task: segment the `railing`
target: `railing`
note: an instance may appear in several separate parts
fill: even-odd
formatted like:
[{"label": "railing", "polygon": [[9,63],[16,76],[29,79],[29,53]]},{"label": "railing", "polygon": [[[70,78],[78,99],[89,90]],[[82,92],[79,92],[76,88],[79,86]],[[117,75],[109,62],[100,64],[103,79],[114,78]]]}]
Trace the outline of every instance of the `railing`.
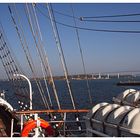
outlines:
[{"label": "railing", "polygon": [[[86,109],[72,110],[68,110],[69,109],[65,110],[37,110],[19,111],[15,112],[15,116],[16,115],[20,116],[20,120],[21,130],[20,130],[21,132],[23,128],[23,124],[27,121],[25,121],[27,117],[31,117],[35,119],[35,115],[38,119],[39,114],[46,114],[47,112],[47,117],[45,118],[47,118],[49,113],[50,114],[55,118],[53,119],[44,119],[48,122],[53,126],[54,130],[58,132],[58,136],[84,136],[85,132],[86,132],[85,127],[85,122],[83,118],[83,114],[82,113],[86,114],[86,113],[90,111]],[[38,135],[38,131],[37,129],[37,134],[35,134],[35,136]],[[15,134],[14,131],[13,134]],[[78,117],[77,115],[78,113]]]},{"label": "railing", "polygon": [[32,110],[22,111],[18,111],[14,113],[17,114],[25,114],[23,115],[28,114],[42,113],[86,113],[90,111],[86,109],[72,110],[68,109],[66,110]]}]

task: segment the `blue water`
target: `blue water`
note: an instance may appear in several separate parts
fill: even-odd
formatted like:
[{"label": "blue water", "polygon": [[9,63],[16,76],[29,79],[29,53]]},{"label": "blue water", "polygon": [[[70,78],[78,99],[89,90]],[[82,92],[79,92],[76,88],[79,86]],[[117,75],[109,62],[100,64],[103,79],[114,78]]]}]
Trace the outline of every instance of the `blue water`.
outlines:
[{"label": "blue water", "polygon": [[[125,90],[129,88],[140,89],[140,87],[138,86],[132,87],[124,86],[126,87],[117,86],[116,83],[120,81],[126,81],[129,79],[125,78],[121,79],[113,78],[111,79],[105,79],[93,80],[89,80],[89,82],[91,93],[93,103],[92,106],[89,102],[88,94],[85,80],[73,80],[71,81],[72,89],[75,101],[76,107],[78,109],[84,109],[91,108],[96,104],[100,102],[111,102],[113,97],[116,96]],[[60,80],[62,81],[55,81],[57,91],[61,106],[62,109],[72,109],[72,106],[66,83],[67,82]],[[14,96],[13,88],[9,82],[7,81],[0,81],[0,90],[5,90],[6,92],[5,94],[6,98],[11,104],[14,108],[18,108],[18,101],[15,95]],[[40,104],[42,104],[41,97],[38,90],[36,85],[34,81],[32,81],[33,93],[33,108],[36,109],[45,109],[43,105]],[[49,87],[53,104],[53,108],[56,109],[58,109],[51,87]],[[44,82],[42,80],[41,83],[42,83],[46,96],[47,94],[45,88]],[[132,80],[139,81],[140,81],[140,79],[139,77]],[[25,86],[29,87],[28,86],[27,83],[25,81]]]}]

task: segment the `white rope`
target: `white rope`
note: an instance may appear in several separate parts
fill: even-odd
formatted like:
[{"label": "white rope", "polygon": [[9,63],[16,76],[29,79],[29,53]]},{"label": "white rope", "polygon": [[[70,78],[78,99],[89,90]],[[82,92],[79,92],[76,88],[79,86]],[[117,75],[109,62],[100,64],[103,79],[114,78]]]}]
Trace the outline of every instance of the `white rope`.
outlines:
[{"label": "white rope", "polygon": [[53,11],[51,5],[49,7],[49,4],[47,4],[47,8],[48,8],[49,15],[51,22],[52,27],[54,35],[54,36],[56,43],[60,58],[64,73],[66,80],[66,81],[68,88],[72,104],[74,110],[75,108],[76,110],[74,99],[72,93],[72,91],[69,79],[68,78],[68,72],[66,64],[64,55],[63,50],[61,44],[61,43],[58,32],[56,23],[54,22],[55,20],[55,16],[54,18]]}]

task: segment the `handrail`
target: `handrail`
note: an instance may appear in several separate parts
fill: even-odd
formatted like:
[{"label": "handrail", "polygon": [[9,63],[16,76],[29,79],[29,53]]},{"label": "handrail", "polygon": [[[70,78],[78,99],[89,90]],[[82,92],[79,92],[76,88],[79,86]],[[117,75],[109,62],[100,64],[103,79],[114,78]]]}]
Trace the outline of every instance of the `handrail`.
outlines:
[{"label": "handrail", "polygon": [[83,109],[75,110],[71,109],[67,109],[65,110],[35,110],[21,111],[16,111],[15,114],[28,114],[41,113],[86,113],[90,111],[87,109]]},{"label": "handrail", "polygon": [[[67,112],[68,113],[86,113],[90,111],[87,109],[63,109],[65,110],[61,109],[63,110],[34,110],[20,111],[16,111],[14,112],[16,116],[17,115],[23,116],[26,115],[24,116],[29,115],[33,114],[31,115],[42,113],[62,113],[66,114],[63,116],[65,116],[64,118],[61,119],[63,120],[49,120],[48,122],[51,124],[56,125],[57,131],[61,133],[62,133],[63,136],[66,136],[67,134],[67,132],[72,132],[73,134],[77,133],[79,134],[78,132],[82,133],[86,132],[86,129],[85,128],[79,129],[79,122],[81,124],[85,124],[85,121],[83,120],[78,120],[80,121],[74,120],[67,120],[66,117]],[[72,124],[76,124],[77,127],[78,125],[78,128],[76,127],[73,128],[73,127],[67,127],[67,125],[70,126],[69,125],[71,126]],[[61,124],[62,122],[63,126],[62,128]],[[59,125],[60,123],[60,127]],[[21,126],[23,126],[22,124]]]},{"label": "handrail", "polygon": [[13,76],[21,77],[27,80],[29,86],[30,100],[30,110],[32,110],[32,86],[30,81],[29,78],[28,79],[25,75],[21,74],[13,74]]}]

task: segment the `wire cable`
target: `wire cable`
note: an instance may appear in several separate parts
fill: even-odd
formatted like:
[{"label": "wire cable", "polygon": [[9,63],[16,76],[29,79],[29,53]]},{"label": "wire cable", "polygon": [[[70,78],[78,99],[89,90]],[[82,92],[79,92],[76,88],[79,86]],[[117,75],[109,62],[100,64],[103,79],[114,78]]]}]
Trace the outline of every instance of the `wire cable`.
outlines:
[{"label": "wire cable", "polygon": [[112,22],[117,23],[115,22],[122,23],[139,23],[140,21],[140,20],[96,20],[92,19],[88,20],[84,19],[81,19],[81,21],[94,22]]},{"label": "wire cable", "polygon": [[[83,19],[94,18],[92,19],[97,18],[109,18],[122,17],[129,17],[136,16],[140,16],[140,13],[136,13],[124,14],[108,15],[94,16],[87,17],[85,16],[81,17],[83,16],[79,17],[78,17],[68,14],[66,14],[62,12],[55,10],[54,11],[55,13],[63,16],[71,18],[75,18],[75,19],[83,21],[83,20],[86,21],[88,21]],[[44,6],[42,7],[46,9],[46,7]],[[136,22],[140,22],[140,21],[133,21]],[[124,22],[128,22],[130,21],[126,21]]]},{"label": "wire cable", "polygon": [[[80,17],[76,17],[76,16],[73,17],[72,15],[68,14],[66,14],[62,12],[55,10],[53,10],[54,13],[67,17],[72,18],[76,18],[74,19],[80,20]],[[45,9],[47,9],[46,6],[43,5],[42,7]],[[36,7],[38,7],[37,4]]]},{"label": "wire cable", "polygon": [[78,47],[80,51],[81,61],[82,59],[82,64],[83,68],[86,81],[87,88],[89,99],[90,104],[92,105],[92,99],[89,85],[89,81],[87,75],[85,64],[84,59],[83,53],[80,40],[79,33],[77,28],[77,24],[75,19],[74,16],[75,18],[74,14],[74,10],[72,6],[72,3],[71,6],[73,17],[75,29],[76,35],[77,37]]},{"label": "wire cable", "polygon": [[75,109],[76,109],[75,101],[74,98],[73,93],[71,87],[70,81],[68,76],[68,74],[69,76],[68,71],[65,58],[64,55],[64,53],[62,47],[60,38],[57,26],[55,21],[55,17],[53,11],[52,5],[50,4],[47,5],[47,6],[49,14],[51,21],[50,19],[53,31],[54,37],[58,51],[60,58],[64,73],[65,76],[68,89],[72,104],[74,110]]},{"label": "wire cable", "polygon": [[[17,33],[18,36],[23,50],[25,54],[26,58],[32,73],[33,73],[33,78],[35,81],[37,85],[38,89],[40,93],[41,96],[43,92],[44,93],[42,86],[40,83],[40,81],[37,81],[35,72],[35,67],[31,56],[27,42],[25,38],[24,31],[23,33],[23,28],[21,24],[21,20],[19,14],[18,16],[18,12],[15,5],[14,4],[14,9],[13,9],[15,12],[15,16],[17,17],[19,25],[17,24],[14,18],[14,16],[11,12],[12,15],[11,15],[16,29]],[[49,109],[50,109],[47,99],[44,97],[45,102],[44,103],[45,107]],[[21,34],[19,28],[19,26],[21,30]]]},{"label": "wire cable", "polygon": [[95,16],[85,17],[87,16],[81,17],[79,17],[83,19],[86,18],[108,18],[121,17],[129,17],[136,16],[140,16],[140,13],[132,13],[128,14],[121,14],[111,15],[107,15]]},{"label": "wire cable", "polygon": [[[138,31],[130,30],[116,30],[102,29],[96,29],[92,28],[78,27],[80,26],[75,27],[71,25],[60,22],[53,19],[54,22],[60,25],[71,28],[75,28],[86,31],[99,32],[115,33],[120,33],[135,34],[139,34],[140,33],[139,29]],[[49,16],[48,16],[37,7],[36,7],[39,12],[45,17],[50,20]]]},{"label": "wire cable", "polygon": [[41,45],[42,52],[44,56],[48,71],[49,72],[51,81],[50,81],[52,86],[55,97],[56,100],[59,107],[59,109],[61,109],[60,102],[58,96],[58,95],[54,81],[53,74],[52,76],[52,71],[49,63],[48,56],[43,44],[43,39],[41,31],[38,20],[35,8],[35,5],[32,4],[32,6],[35,18],[37,25],[37,26],[39,33],[40,36],[38,36],[40,43],[40,47]]},{"label": "wire cable", "polygon": [[[38,45],[36,40],[35,33],[33,29],[33,23],[31,21],[31,17],[29,16],[31,16],[29,12],[28,6],[26,5],[27,10],[26,8],[25,10],[27,19],[30,26],[31,31],[33,36],[33,38],[35,42],[36,47],[38,51],[37,51],[40,57],[40,61],[43,62],[40,51],[39,50]],[[47,101],[46,96],[42,93],[44,93],[43,88],[41,88],[41,93],[40,91],[42,99],[45,105],[45,101],[47,104]],[[38,84],[41,86],[41,83]]]}]

